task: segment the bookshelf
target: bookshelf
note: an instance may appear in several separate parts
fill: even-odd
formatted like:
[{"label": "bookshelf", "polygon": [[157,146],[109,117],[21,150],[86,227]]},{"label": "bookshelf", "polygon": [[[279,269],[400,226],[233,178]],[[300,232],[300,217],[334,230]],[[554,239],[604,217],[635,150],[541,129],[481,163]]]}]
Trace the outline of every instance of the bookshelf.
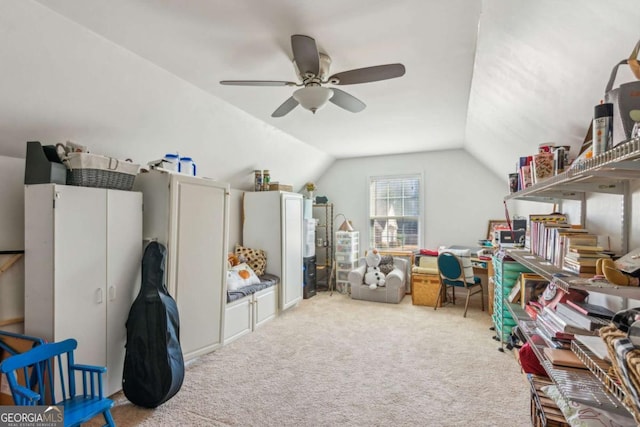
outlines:
[{"label": "bookshelf", "polygon": [[[560,204],[565,200],[575,200],[581,203],[580,225],[584,227],[586,218],[586,202],[588,193],[603,193],[620,196],[621,206],[621,251],[627,254],[630,229],[631,207],[631,183],[640,181],[640,139],[636,138],[625,142],[602,154],[574,165],[568,170],[531,186],[523,190],[505,196],[504,200],[520,200]],[[572,350],[587,366],[588,370],[571,370],[556,368],[545,356],[542,350],[546,346],[541,338],[536,321],[530,319],[520,306],[503,299],[503,303],[532,347],[542,366],[567,400],[592,404],[596,402],[602,407],[613,412],[627,414],[631,412],[622,402],[624,394],[597,359],[578,343],[572,343]],[[525,249],[512,248],[505,251],[513,260],[535,273],[554,283],[563,290],[580,289],[590,292],[632,299],[640,299],[640,288],[634,287],[617,286],[602,280],[596,280],[574,274],[555,266],[552,262]]]},{"label": "bookshelf", "polygon": [[607,373],[608,367],[599,360],[584,346],[577,342],[572,342],[572,350],[585,365],[588,369],[561,368],[554,365],[544,356],[544,350],[547,346],[545,340],[541,339],[542,333],[538,329],[537,323],[529,318],[518,304],[507,304],[514,318],[518,319],[518,324],[527,341],[538,358],[549,377],[567,400],[592,405],[597,401],[597,407],[610,412],[631,417],[630,410],[623,402],[625,393]]},{"label": "bookshelf", "polygon": [[580,162],[564,172],[537,183],[523,190],[505,196],[503,200],[525,200],[552,203],[560,203],[564,200],[576,200],[582,204],[580,224],[584,226],[586,213],[584,208],[587,193],[603,193],[621,196],[622,205],[621,220],[621,248],[623,253],[628,253],[629,219],[631,215],[630,181],[640,180],[640,138],[636,138],[623,143],[600,155]]}]

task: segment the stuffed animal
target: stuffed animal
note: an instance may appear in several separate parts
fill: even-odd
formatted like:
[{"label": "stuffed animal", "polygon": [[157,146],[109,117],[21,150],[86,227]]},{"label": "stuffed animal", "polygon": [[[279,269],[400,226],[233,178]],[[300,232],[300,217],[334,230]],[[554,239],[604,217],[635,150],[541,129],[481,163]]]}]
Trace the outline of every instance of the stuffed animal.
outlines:
[{"label": "stuffed animal", "polygon": [[227,262],[228,260],[228,269],[230,269],[235,266],[239,265],[241,263],[239,257],[236,255],[232,253],[230,253],[229,252]]},{"label": "stuffed animal", "polygon": [[366,256],[367,270],[365,274],[364,279],[365,284],[369,285],[370,289],[375,289],[378,287],[383,287],[385,284],[385,274],[380,271],[379,265],[381,260],[381,256],[377,249],[374,248],[369,250]]}]

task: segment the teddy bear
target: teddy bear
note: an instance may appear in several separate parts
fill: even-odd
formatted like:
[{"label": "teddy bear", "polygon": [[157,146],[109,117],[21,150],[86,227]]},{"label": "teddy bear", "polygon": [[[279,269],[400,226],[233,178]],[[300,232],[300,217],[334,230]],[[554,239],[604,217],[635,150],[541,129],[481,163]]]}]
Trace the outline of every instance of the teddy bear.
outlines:
[{"label": "teddy bear", "polygon": [[364,278],[365,284],[369,285],[369,289],[375,289],[378,287],[383,287],[385,284],[385,274],[380,271],[379,265],[381,260],[381,256],[377,249],[370,249],[365,257],[367,268]]}]

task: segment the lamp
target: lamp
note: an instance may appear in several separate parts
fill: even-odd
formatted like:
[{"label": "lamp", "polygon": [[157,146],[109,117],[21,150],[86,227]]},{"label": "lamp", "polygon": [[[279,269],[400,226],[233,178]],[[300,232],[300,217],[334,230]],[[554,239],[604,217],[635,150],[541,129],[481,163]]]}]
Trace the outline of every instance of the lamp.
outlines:
[{"label": "lamp", "polygon": [[336,220],[340,216],[344,218],[344,220],[338,229],[338,231],[346,231],[351,232],[355,231],[352,226],[350,222],[351,221],[348,221],[345,215],[341,213],[340,213],[336,215],[334,219],[334,224]]},{"label": "lamp", "polygon": [[319,86],[308,86],[297,90],[293,94],[293,98],[304,108],[315,114],[316,111],[324,106],[329,99],[333,96],[333,90]]}]

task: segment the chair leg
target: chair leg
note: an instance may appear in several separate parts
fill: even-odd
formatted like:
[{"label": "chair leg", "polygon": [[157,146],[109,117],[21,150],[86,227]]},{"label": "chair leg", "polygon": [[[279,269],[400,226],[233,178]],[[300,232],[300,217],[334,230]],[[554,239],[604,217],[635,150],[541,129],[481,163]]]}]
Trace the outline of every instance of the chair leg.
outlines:
[{"label": "chair leg", "polygon": [[467,311],[470,299],[471,294],[470,290],[467,290],[467,295],[465,304],[465,308],[463,316],[464,317],[466,318]]},{"label": "chair leg", "polygon": [[480,291],[481,297],[481,303],[482,311],[484,311],[484,298],[482,285],[480,285],[481,287],[481,293]]},{"label": "chair leg", "polygon": [[110,410],[107,410],[103,412],[103,415],[106,422],[106,426],[112,427],[116,427],[116,425],[112,416],[110,412]]},{"label": "chair leg", "polygon": [[434,306],[434,310],[438,310],[437,309],[439,303],[443,298],[442,299],[443,291],[443,285],[441,282],[440,285],[437,298]]}]

